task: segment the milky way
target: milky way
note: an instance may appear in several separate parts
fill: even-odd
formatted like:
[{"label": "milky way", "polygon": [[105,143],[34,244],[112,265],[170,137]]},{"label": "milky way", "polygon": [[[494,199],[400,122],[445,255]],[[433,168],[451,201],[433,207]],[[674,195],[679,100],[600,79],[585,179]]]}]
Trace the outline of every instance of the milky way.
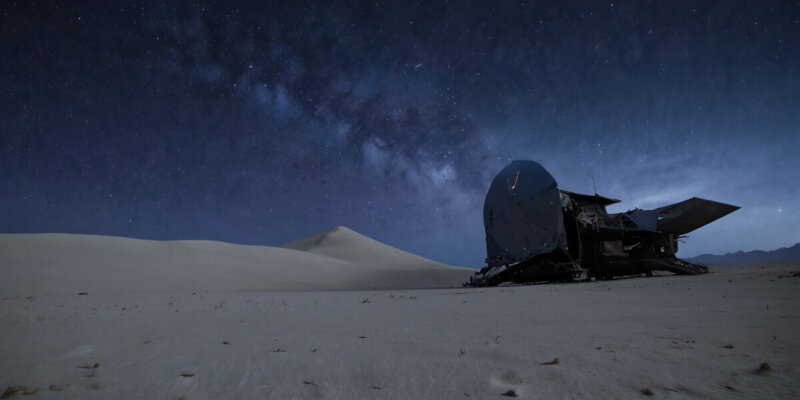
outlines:
[{"label": "milky way", "polygon": [[481,266],[485,255],[482,213],[483,199],[493,176],[512,159],[532,159],[547,167],[563,189],[604,195],[624,201],[611,211],[656,207],[697,196],[738,205],[743,209],[691,234],[679,255],[778,247],[800,242],[800,162],[800,2],[550,2],[492,4],[488,2],[287,2],[273,5],[139,2],[102,6],[3,2],[0,50],[0,231],[90,233],[153,239],[205,239],[274,246],[340,224],[390,244],[450,264]]}]

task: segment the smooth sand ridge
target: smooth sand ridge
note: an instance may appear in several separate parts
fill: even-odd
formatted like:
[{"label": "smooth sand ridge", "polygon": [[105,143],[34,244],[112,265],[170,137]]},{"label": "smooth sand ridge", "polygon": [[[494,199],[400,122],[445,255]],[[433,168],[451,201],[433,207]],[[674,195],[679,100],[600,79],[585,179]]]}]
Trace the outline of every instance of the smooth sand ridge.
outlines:
[{"label": "smooth sand ridge", "polygon": [[[468,279],[471,269],[446,266],[390,247],[344,228],[335,228],[312,237],[325,236],[319,247],[304,247],[305,251],[276,247],[238,245],[211,241],[155,241],[103,236],[64,234],[0,234],[0,290],[5,295],[37,295],[88,292],[172,292],[210,290],[350,290],[449,287],[458,286]],[[333,258],[325,253],[340,255]],[[348,259],[347,254],[357,254]]]},{"label": "smooth sand ridge", "polygon": [[296,250],[358,264],[366,264],[373,263],[376,259],[381,261],[375,267],[388,268],[395,268],[399,266],[406,268],[440,268],[444,265],[408,252],[403,251],[380,242],[342,226],[337,226],[327,230],[281,245],[281,248]]}]

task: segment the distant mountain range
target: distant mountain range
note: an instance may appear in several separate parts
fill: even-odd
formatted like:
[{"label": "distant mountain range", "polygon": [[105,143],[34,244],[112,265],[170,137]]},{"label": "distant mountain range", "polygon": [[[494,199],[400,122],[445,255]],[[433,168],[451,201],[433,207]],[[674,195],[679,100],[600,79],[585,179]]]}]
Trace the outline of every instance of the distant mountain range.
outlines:
[{"label": "distant mountain range", "polygon": [[770,251],[757,250],[744,252],[740,251],[723,255],[704,254],[694,257],[685,259],[690,262],[705,265],[732,264],[738,264],[757,263],[779,261],[800,261],[800,242],[790,247],[785,247]]}]

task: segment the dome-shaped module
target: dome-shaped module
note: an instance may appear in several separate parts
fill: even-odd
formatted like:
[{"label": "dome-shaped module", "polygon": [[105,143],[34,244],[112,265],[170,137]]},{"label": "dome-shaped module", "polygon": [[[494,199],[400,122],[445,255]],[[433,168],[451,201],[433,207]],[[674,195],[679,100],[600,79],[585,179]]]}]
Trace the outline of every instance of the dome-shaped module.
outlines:
[{"label": "dome-shaped module", "polygon": [[559,247],[566,248],[566,238],[563,225],[560,196],[556,181],[545,168],[535,161],[519,160],[511,163],[498,173],[494,179],[487,194],[484,205],[484,219],[487,247],[487,264],[491,267],[515,263],[527,260],[537,255],[552,252]]}]

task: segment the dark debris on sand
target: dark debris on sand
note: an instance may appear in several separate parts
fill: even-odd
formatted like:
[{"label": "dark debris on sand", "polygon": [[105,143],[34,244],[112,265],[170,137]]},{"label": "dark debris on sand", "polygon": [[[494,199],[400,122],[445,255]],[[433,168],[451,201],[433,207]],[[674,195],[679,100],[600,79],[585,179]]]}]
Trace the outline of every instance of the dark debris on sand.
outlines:
[{"label": "dark debris on sand", "polygon": [[773,371],[772,367],[766,362],[762,362],[759,366],[756,372],[760,374],[768,373]]},{"label": "dark debris on sand", "polygon": [[15,386],[10,386],[6,388],[6,389],[0,397],[0,399],[9,398],[18,394],[25,395],[32,395],[38,393],[39,389],[35,387]]}]

